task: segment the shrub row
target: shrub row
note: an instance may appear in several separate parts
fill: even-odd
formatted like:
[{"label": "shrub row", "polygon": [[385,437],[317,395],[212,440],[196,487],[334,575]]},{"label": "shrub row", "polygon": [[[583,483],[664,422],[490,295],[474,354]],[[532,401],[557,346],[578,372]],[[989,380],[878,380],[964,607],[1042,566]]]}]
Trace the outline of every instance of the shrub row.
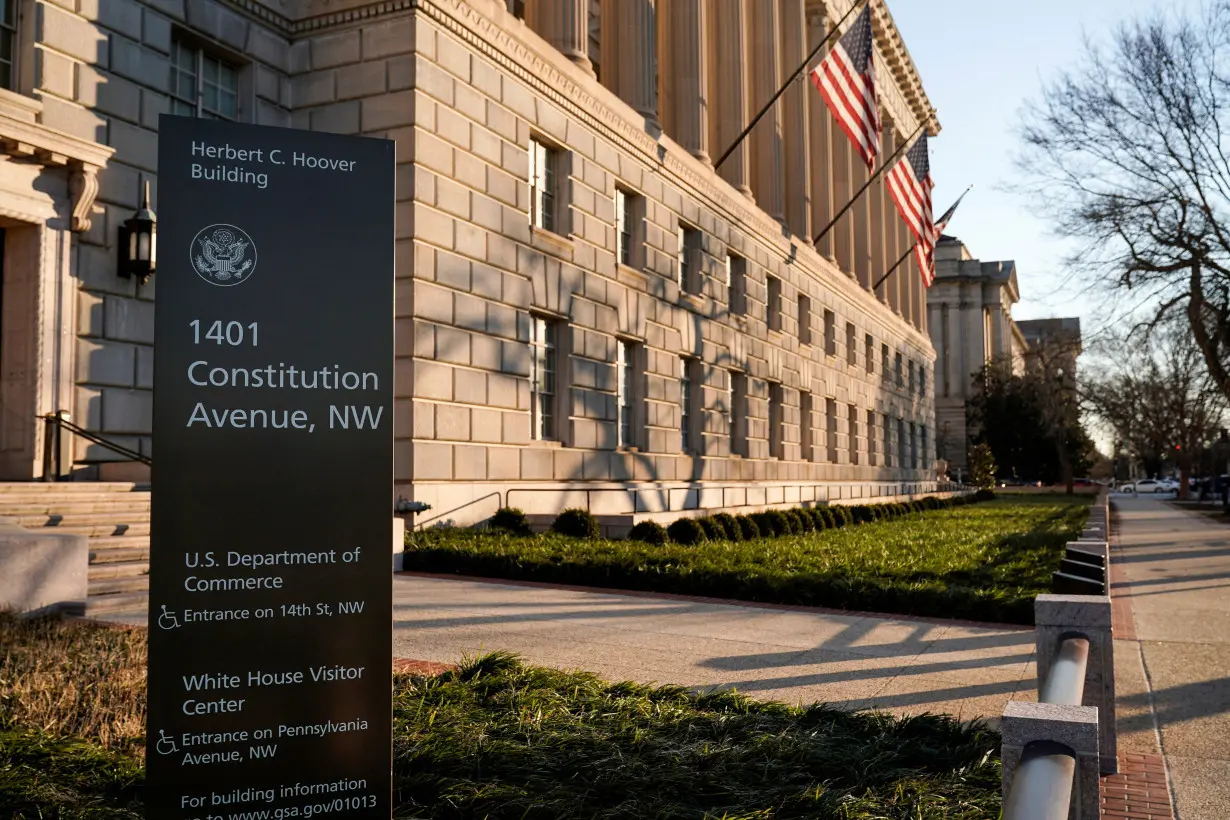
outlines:
[{"label": "shrub row", "polygon": [[[972,496],[947,498],[927,497],[909,502],[771,510],[736,516],[725,512],[703,517],[680,518],[666,527],[652,521],[642,521],[634,526],[628,536],[632,540],[657,545],[673,542],[683,545],[693,545],[708,541],[739,541],[801,534],[890,519],[918,512],[950,508],[995,498],[991,490],[980,490]],[[560,513],[550,527],[553,532],[571,537],[596,538],[601,534],[597,519],[585,509],[569,508]],[[530,529],[523,510],[506,507],[498,510],[488,524],[493,529],[519,535],[530,534]]]}]

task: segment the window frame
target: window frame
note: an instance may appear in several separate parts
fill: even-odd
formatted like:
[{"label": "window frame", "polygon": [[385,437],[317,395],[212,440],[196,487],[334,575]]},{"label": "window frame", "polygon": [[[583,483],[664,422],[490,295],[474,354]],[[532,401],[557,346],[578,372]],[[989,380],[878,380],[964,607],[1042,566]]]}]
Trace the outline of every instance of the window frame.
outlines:
[{"label": "window frame", "polygon": [[798,337],[800,345],[810,346],[813,342],[811,301],[810,297],[800,292],[796,299],[798,318]]},{"label": "window frame", "polygon": [[[8,77],[6,81],[0,80],[0,88],[20,94],[21,70],[22,54],[24,50],[21,36],[22,32],[22,20],[21,7],[25,5],[17,0],[10,0],[7,8],[11,9],[12,23],[0,19],[0,38],[9,37],[9,50],[10,58],[7,62]],[[0,67],[5,65],[5,61],[0,61]]]},{"label": "window frame", "polygon": [[813,419],[815,398],[813,393],[809,391],[800,391],[800,443],[802,460],[809,462],[815,462],[815,457]]},{"label": "window frame", "polygon": [[700,229],[681,220],[678,224],[677,233],[678,248],[676,262],[677,273],[676,281],[681,293],[697,295],[703,291],[700,275],[701,261],[699,257],[703,241]]},{"label": "window frame", "polygon": [[846,322],[846,329],[847,362],[848,366],[857,367],[857,331],[853,322]]},{"label": "window frame", "polygon": [[[243,117],[242,65],[232,62],[190,35],[181,35],[176,29],[173,33],[168,69],[170,74],[169,90],[169,113],[228,122],[241,122]],[[218,100],[226,93],[234,97],[234,116],[228,116],[217,106],[207,109],[205,99],[206,84],[213,86],[218,92]],[[194,85],[194,99],[190,100],[179,93],[179,82],[181,75],[191,77]],[[182,53],[190,53],[192,61],[192,73],[187,72],[177,60]],[[210,81],[206,75],[207,63],[215,64],[220,79],[216,82]],[[228,71],[233,79],[233,88],[224,88],[221,78],[223,70]]]},{"label": "window frame", "polygon": [[[530,389],[531,393],[531,440],[557,442],[563,441],[559,430],[560,377],[560,335],[562,322],[554,318],[531,313],[530,347],[531,351]],[[544,384],[550,389],[543,389]]]},{"label": "window frame", "polygon": [[836,356],[836,318],[833,310],[825,309],[823,312],[823,318],[825,338],[825,356]]},{"label": "window frame", "polygon": [[859,408],[854,404],[849,404],[847,413],[848,433],[848,448],[850,464],[854,466],[858,466],[860,462],[859,435]]},{"label": "window frame", "polygon": [[875,371],[875,343],[872,334],[868,333],[865,336],[864,351],[866,372],[870,375],[874,375]]},{"label": "window frame", "polygon": [[640,447],[642,429],[638,409],[641,399],[641,344],[634,340],[616,338],[616,427],[617,449],[635,449]]},{"label": "window frame", "polygon": [[882,416],[883,436],[882,434],[883,445],[884,467],[890,469],[893,465],[892,428],[891,423],[892,419],[886,412]]},{"label": "window frame", "polygon": [[902,353],[899,351],[895,354],[894,361],[895,384],[897,388],[904,388],[904,358]]},{"label": "window frame", "polygon": [[528,175],[530,188],[529,223],[532,228],[562,236],[562,216],[560,212],[561,197],[560,192],[563,150],[549,141],[535,134],[531,134],[528,147],[529,163]]},{"label": "window frame", "polygon": [[779,382],[769,382],[769,406],[768,410],[769,440],[770,457],[774,459],[785,460],[784,415],[784,386]]},{"label": "window frame", "polygon": [[730,382],[731,410],[731,454],[746,458],[748,454],[748,416],[747,411],[749,386],[748,381],[748,376],[745,372],[732,370],[729,374]]},{"label": "window frame", "polygon": [[726,255],[726,262],[728,301],[730,313],[744,317],[747,313],[747,259],[736,253],[728,251]]},{"label": "window frame", "polygon": [[876,435],[876,412],[872,409],[867,409],[865,416],[866,436],[867,444],[868,466],[874,467],[877,466]]},{"label": "window frame", "polygon": [[697,403],[703,388],[703,375],[700,371],[700,360],[692,357],[680,356],[680,432],[681,452],[685,455],[701,455],[703,442],[701,433],[697,428],[697,423],[703,409]]},{"label": "window frame", "polygon": [[638,270],[644,270],[644,197],[624,185],[616,185],[614,198],[616,241],[616,261],[618,265]]},{"label": "window frame", "polygon": [[767,330],[773,332],[782,332],[782,314],[781,305],[782,283],[780,279],[771,275],[766,275],[766,322]]},{"label": "window frame", "polygon": [[825,402],[826,434],[826,459],[828,463],[837,464],[838,458],[837,403],[835,397],[826,397]]}]

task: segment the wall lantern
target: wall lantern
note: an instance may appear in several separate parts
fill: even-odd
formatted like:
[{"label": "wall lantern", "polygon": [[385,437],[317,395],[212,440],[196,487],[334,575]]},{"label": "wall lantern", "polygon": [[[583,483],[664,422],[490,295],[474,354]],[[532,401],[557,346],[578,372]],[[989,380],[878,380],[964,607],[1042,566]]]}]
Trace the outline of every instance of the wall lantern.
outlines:
[{"label": "wall lantern", "polygon": [[149,182],[145,181],[142,204],[133,217],[125,221],[119,228],[118,255],[118,274],[123,278],[137,277],[144,284],[156,270],[156,216],[149,206]]}]

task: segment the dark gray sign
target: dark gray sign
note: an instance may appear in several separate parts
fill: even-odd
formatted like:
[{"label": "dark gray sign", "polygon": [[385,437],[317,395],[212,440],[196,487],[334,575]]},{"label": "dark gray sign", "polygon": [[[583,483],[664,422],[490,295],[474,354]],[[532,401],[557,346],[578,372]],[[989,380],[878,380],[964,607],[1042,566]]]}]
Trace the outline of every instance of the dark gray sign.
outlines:
[{"label": "dark gray sign", "polygon": [[153,488],[149,639],[148,816],[160,820],[279,820],[292,817],[387,818],[391,813],[391,517],[393,394],[394,143],[386,141],[165,116],[160,119]]}]

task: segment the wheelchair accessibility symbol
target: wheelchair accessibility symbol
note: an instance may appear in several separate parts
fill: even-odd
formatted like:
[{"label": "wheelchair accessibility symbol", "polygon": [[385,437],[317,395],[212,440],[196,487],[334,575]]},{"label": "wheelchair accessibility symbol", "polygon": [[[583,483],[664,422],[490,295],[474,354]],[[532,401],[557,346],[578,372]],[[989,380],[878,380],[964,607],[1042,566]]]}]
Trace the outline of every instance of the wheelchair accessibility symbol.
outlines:
[{"label": "wheelchair accessibility symbol", "polygon": [[161,613],[158,618],[157,622],[160,628],[167,630],[178,628],[180,625],[176,613],[169,612],[166,605],[161,605]]},{"label": "wheelchair accessibility symbol", "polygon": [[165,755],[175,753],[179,751],[177,746],[173,739],[166,736],[164,730],[159,729],[159,739],[156,743],[156,749],[160,754]]}]

